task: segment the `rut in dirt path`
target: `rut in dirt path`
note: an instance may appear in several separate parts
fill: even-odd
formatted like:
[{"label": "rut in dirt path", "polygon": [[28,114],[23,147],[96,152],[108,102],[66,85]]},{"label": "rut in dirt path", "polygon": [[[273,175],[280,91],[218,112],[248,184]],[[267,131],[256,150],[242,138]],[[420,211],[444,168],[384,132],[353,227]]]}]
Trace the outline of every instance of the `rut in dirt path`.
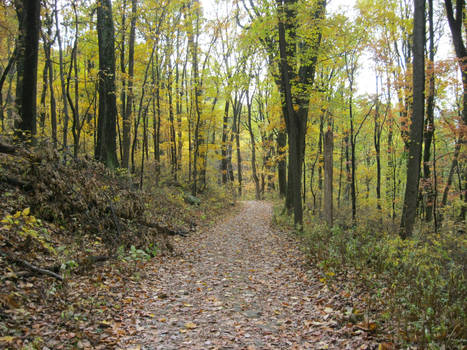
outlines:
[{"label": "rut in dirt path", "polygon": [[335,296],[320,282],[318,277],[305,272],[303,266],[304,258],[295,239],[271,228],[272,207],[270,203],[257,201],[243,202],[239,213],[226,219],[211,230],[194,234],[187,238],[180,239],[177,249],[183,252],[183,257],[167,259],[163,264],[154,267],[153,272],[149,272],[152,298],[145,300],[145,311],[151,318],[140,320],[137,326],[138,333],[121,339],[122,349],[136,343],[140,349],[354,349],[371,349],[374,345],[363,337],[350,331],[343,322],[332,315],[332,300]]}]

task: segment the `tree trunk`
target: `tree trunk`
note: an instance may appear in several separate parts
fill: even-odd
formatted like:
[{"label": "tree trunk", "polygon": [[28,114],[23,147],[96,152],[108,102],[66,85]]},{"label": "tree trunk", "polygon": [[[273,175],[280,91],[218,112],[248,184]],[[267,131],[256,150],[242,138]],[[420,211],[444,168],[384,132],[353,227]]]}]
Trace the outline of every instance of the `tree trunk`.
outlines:
[{"label": "tree trunk", "polygon": [[152,100],[153,114],[153,123],[154,135],[153,139],[154,143],[155,173],[155,181],[156,185],[159,185],[160,177],[160,135],[161,117],[160,94],[160,77],[159,56],[156,49],[155,58],[156,63],[154,66],[154,59],[151,65],[152,69],[152,83],[155,88],[155,99]]},{"label": "tree trunk", "polygon": [[328,227],[333,227],[333,133],[331,129],[328,129],[324,136],[324,216]]},{"label": "tree trunk", "polygon": [[[440,204],[440,208],[444,208],[446,206],[448,198],[449,191],[451,186],[452,186],[452,182],[455,170],[457,168],[458,164],[458,160],[461,147],[459,140],[457,140],[456,143],[453,158],[452,160],[450,169],[446,183],[443,193],[442,199]],[[442,221],[442,217],[440,217],[440,221]]]},{"label": "tree trunk", "polygon": [[426,205],[425,218],[427,222],[432,221],[433,215],[433,208],[434,198],[433,183],[431,177],[430,159],[431,155],[431,146],[435,129],[434,120],[435,77],[434,72],[434,53],[435,55],[434,40],[433,13],[433,0],[428,0],[429,8],[429,61],[427,67],[429,78],[429,88],[427,100],[427,105],[426,122],[424,132],[424,143],[423,166],[423,185],[426,196]]},{"label": "tree trunk", "polygon": [[[43,68],[42,81],[42,88],[40,100],[40,113],[39,117],[40,121],[39,120],[41,132],[42,136],[44,134],[45,122],[47,113],[46,112],[47,107],[46,106],[46,100],[48,88],[48,65],[51,63],[47,60],[45,60]],[[46,51],[47,41],[43,42],[44,47],[44,51]]]},{"label": "tree trunk", "polygon": [[[2,91],[4,83],[8,75],[12,76],[11,75],[12,69],[16,61],[17,55],[17,49],[16,46],[13,52],[8,61],[7,65],[3,71],[0,77],[0,119],[2,130],[3,132],[5,129],[5,125],[4,121],[5,121],[4,113],[3,96]],[[10,86],[11,88],[11,83]],[[8,98],[7,101],[8,103]]]},{"label": "tree trunk", "polygon": [[[126,75],[125,52],[126,30],[126,14],[127,0],[123,0],[121,8],[122,13],[121,22],[121,33],[120,56],[121,85],[121,89],[120,98],[121,104],[120,108],[122,120],[123,125],[126,111]],[[120,155],[122,162],[122,167],[125,167],[125,162],[123,154],[123,150],[122,139],[120,132],[119,122],[117,121],[118,132],[119,140],[119,147]],[[127,169],[128,167],[128,161],[127,163]]]},{"label": "tree trunk", "polygon": [[261,200],[260,186],[260,182],[257,174],[256,163],[256,145],[255,138],[252,126],[252,99],[250,99],[249,92],[250,91],[246,90],[247,115],[248,128],[250,136],[251,150],[251,158],[252,176],[254,181],[255,187],[255,197],[257,200]]},{"label": "tree trunk", "polygon": [[193,12],[188,15],[189,19],[188,20],[190,29],[188,32],[188,49],[192,57],[193,92],[194,104],[195,120],[193,140],[193,157],[192,180],[192,195],[196,196],[198,192],[198,166],[201,141],[200,135],[201,113],[200,98],[201,94],[200,85],[198,54],[198,40],[200,33],[200,25],[199,0],[193,0],[192,8],[188,8]]},{"label": "tree trunk", "polygon": [[20,119],[15,124],[15,128],[18,129],[28,137],[33,137],[36,133],[36,110],[37,104],[36,100],[37,88],[38,44],[39,46],[40,20],[40,0],[23,1],[17,0],[15,2],[19,27],[17,45],[17,75],[16,98],[16,105]]},{"label": "tree trunk", "polygon": [[50,63],[48,67],[49,71],[48,70],[49,87],[50,97],[49,95],[50,107],[51,130],[52,132],[52,143],[54,148],[56,148],[58,140],[57,135],[57,124],[56,105],[55,94],[53,86],[53,77],[54,75],[53,70],[53,66],[50,54],[50,46],[47,54],[46,55],[46,59],[50,60]]},{"label": "tree trunk", "polygon": [[[466,44],[464,41],[462,33],[462,27],[464,23],[464,30],[467,30],[465,27],[465,0],[456,0],[456,13],[454,14],[453,8],[451,0],[445,0],[445,6],[453,42],[458,62],[462,77],[463,87],[463,105],[462,118],[463,128],[467,127],[467,51]],[[467,167],[465,167],[461,183],[464,182],[463,191],[463,199],[464,201],[459,218],[462,222],[465,220],[467,209]],[[461,134],[459,143],[463,145],[465,137]]]},{"label": "tree trunk", "polygon": [[407,164],[407,177],[405,194],[400,229],[400,236],[404,239],[412,235],[416,214],[419,182],[424,118],[424,108],[425,100],[424,95],[425,73],[424,68],[425,60],[424,55],[425,33],[425,0],[414,0],[415,9],[414,14],[413,63],[413,101],[412,122],[410,128],[409,151],[409,156]]},{"label": "tree trunk", "polygon": [[[294,222],[297,227],[301,227],[303,223],[303,214],[301,192],[302,173],[305,145],[305,140],[309,103],[309,96],[305,93],[292,93],[292,83],[300,85],[300,90],[313,84],[317,59],[317,53],[321,40],[321,29],[319,23],[315,25],[316,35],[311,45],[301,42],[297,46],[297,17],[296,0],[276,0],[279,19],[278,24],[279,46],[282,93],[282,106],[287,109],[286,120],[286,126],[288,135],[289,149],[288,186],[286,201],[286,208],[289,210],[293,208],[294,214]],[[289,61],[296,59],[298,47],[312,51],[308,60],[297,69],[290,66]],[[319,0],[313,11],[313,16],[318,22],[324,18],[326,1]]]},{"label": "tree trunk", "polygon": [[122,153],[123,156],[122,161],[122,167],[128,169],[129,167],[130,148],[131,140],[131,126],[134,95],[133,87],[134,73],[134,52],[136,31],[137,9],[137,0],[132,0],[132,10],[130,22],[130,34],[129,38],[128,61],[128,90],[127,99],[125,105],[125,111],[122,116],[123,122]]},{"label": "tree trunk", "polygon": [[95,158],[104,163],[107,167],[116,168],[118,165],[116,150],[116,127],[117,111],[116,100],[115,77],[115,59],[114,36],[114,29],[111,4],[111,0],[101,0],[100,4],[97,8],[97,29],[98,35],[99,57],[99,109],[97,131],[97,143],[95,151]]},{"label": "tree trunk", "polygon": [[277,141],[277,152],[279,160],[277,165],[278,171],[278,175],[279,191],[280,197],[285,198],[287,189],[287,173],[286,154],[285,149],[287,145],[287,135],[285,130],[279,130],[277,134],[276,143]]},{"label": "tree trunk", "polygon": [[177,172],[178,168],[177,163],[177,147],[175,127],[173,100],[172,77],[172,70],[171,61],[170,57],[167,57],[167,68],[168,72],[167,81],[167,90],[168,104],[169,114],[168,112],[169,120],[169,133],[170,155],[171,174],[174,181],[177,181]]},{"label": "tree trunk", "polygon": [[225,103],[223,120],[222,129],[221,152],[221,169],[222,183],[225,185],[227,182],[227,133],[228,117],[230,102],[230,98],[226,98],[226,102]]},{"label": "tree trunk", "polygon": [[69,119],[68,108],[68,104],[66,94],[65,74],[64,70],[63,55],[62,41],[61,37],[60,28],[58,13],[58,2],[59,1],[55,0],[55,19],[56,35],[58,43],[59,57],[59,72],[61,88],[62,97],[63,105],[63,112],[64,116],[63,123],[63,140],[62,138],[63,147],[65,150],[67,146],[68,126]]},{"label": "tree trunk", "polygon": [[241,113],[240,113],[237,118],[237,123],[235,133],[236,144],[237,158],[237,168],[238,188],[239,196],[242,196],[242,182],[243,178],[242,169],[242,161],[240,145],[240,135],[241,117]]},{"label": "tree trunk", "polygon": [[323,150],[324,132],[323,130],[324,116],[324,111],[320,117],[319,128],[318,147],[317,151],[318,155],[318,188],[319,192],[318,197],[318,212],[320,217],[322,217],[323,203],[323,169],[324,165]]},{"label": "tree trunk", "polygon": [[342,181],[343,166],[344,150],[344,138],[342,138],[341,145],[340,157],[339,162],[339,173],[338,188],[337,207],[339,210],[340,206],[341,199]]},{"label": "tree trunk", "polygon": [[378,76],[376,76],[376,91],[377,89],[376,98],[376,102],[374,120],[374,144],[376,159],[377,174],[376,189],[376,201],[377,199],[376,207],[377,211],[380,221],[382,220],[381,215],[381,136],[383,128],[380,123],[380,106],[378,86]]}]

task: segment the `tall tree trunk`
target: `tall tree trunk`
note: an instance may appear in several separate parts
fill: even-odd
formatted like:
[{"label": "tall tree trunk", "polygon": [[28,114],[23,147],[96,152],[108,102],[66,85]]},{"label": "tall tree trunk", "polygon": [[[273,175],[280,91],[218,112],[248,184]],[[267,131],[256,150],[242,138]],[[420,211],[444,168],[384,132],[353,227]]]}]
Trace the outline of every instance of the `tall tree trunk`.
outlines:
[{"label": "tall tree trunk", "polygon": [[240,112],[237,118],[237,123],[235,133],[236,144],[237,158],[237,168],[238,188],[239,196],[242,196],[242,184],[243,180],[242,167],[242,163],[240,139],[241,116],[241,113]]},{"label": "tall tree trunk", "polygon": [[[442,199],[440,205],[440,209],[444,208],[446,206],[448,198],[450,187],[451,189],[454,174],[455,170],[458,166],[458,160],[461,147],[459,140],[456,140],[455,148],[454,153],[445,187],[443,191],[443,194]],[[440,223],[442,220],[442,216],[440,216]]]},{"label": "tall tree trunk", "polygon": [[[149,72],[149,68],[152,67],[152,64],[154,57],[156,46],[156,41],[153,45],[150,57],[145,69],[143,81],[141,88],[141,92],[138,107],[138,112],[137,117],[134,121],[134,135],[133,142],[131,148],[131,171],[133,174],[136,170],[136,164],[135,157],[138,140],[138,130],[140,121],[142,116],[145,109],[148,110],[150,102],[149,101],[144,107],[144,102],[146,91],[146,86]],[[142,148],[142,152],[144,152],[144,148]],[[144,133],[142,137],[145,137]],[[143,141],[143,147],[144,145],[144,139]]]},{"label": "tall tree trunk", "polygon": [[[306,93],[292,94],[291,84],[299,84],[302,89],[313,84],[317,60],[317,53],[321,40],[321,30],[320,23],[325,14],[326,1],[319,0],[313,11],[313,17],[316,21],[315,26],[316,34],[312,44],[306,44],[302,42],[297,46],[297,17],[296,0],[276,0],[279,19],[278,23],[280,66],[282,87],[282,102],[283,108],[287,108],[286,126],[288,135],[289,149],[288,182],[288,187],[286,199],[286,208],[294,210],[294,222],[297,227],[301,227],[303,223],[303,214],[301,192],[302,173],[305,145],[305,140],[309,103],[309,98]],[[298,47],[313,51],[310,58],[296,70],[288,62],[296,58]]]},{"label": "tall tree trunk", "polygon": [[221,169],[222,183],[225,185],[227,182],[227,134],[228,118],[230,102],[230,98],[226,98],[226,100],[224,110],[222,129],[221,150]]},{"label": "tall tree trunk", "polygon": [[348,139],[350,142],[350,165],[351,169],[350,176],[350,192],[351,200],[352,222],[355,226],[356,222],[356,152],[356,132],[354,123],[353,104],[353,94],[354,78],[357,67],[356,57],[353,56],[356,54],[355,49],[354,52],[344,54],[345,62],[345,67],[347,75],[349,86],[349,99],[348,103],[349,109],[349,132]]},{"label": "tall tree trunk", "polygon": [[276,137],[278,158],[279,158],[277,166],[278,171],[278,175],[279,191],[280,197],[285,198],[287,189],[287,173],[286,154],[285,149],[287,145],[287,135],[285,130],[279,130]]},{"label": "tall tree trunk", "polygon": [[318,188],[319,192],[318,197],[318,212],[320,217],[322,217],[323,203],[323,169],[324,165],[323,150],[324,130],[323,132],[324,116],[324,111],[320,116],[319,128],[318,147],[317,151],[318,155]]},{"label": "tall tree trunk", "polygon": [[154,59],[151,65],[152,69],[152,85],[155,86],[155,99],[152,100],[153,114],[154,115],[153,120],[154,135],[153,139],[154,143],[155,173],[155,181],[156,185],[159,185],[160,177],[160,136],[161,116],[160,93],[160,78],[159,55],[156,49],[155,58],[155,66],[154,63]]},{"label": "tall tree trunk", "polygon": [[[3,132],[5,129],[5,120],[4,113],[3,96],[2,91],[4,83],[8,75],[12,76],[11,73],[17,57],[17,49],[16,46],[8,61],[7,65],[3,71],[0,77],[0,119],[2,130]],[[10,83],[10,87],[11,89],[11,85]]]},{"label": "tall tree trunk", "polygon": [[[79,90],[78,67],[78,61],[77,57],[78,53],[78,42],[79,28],[78,15],[76,5],[73,1],[72,5],[74,14],[75,26],[75,35],[71,58],[70,66],[68,75],[67,86],[67,98],[69,102],[72,113],[73,118],[72,123],[73,147],[74,156],[75,160],[78,156],[80,143],[81,126],[79,108]],[[72,73],[72,69],[74,73],[74,101],[73,101],[69,91],[70,87],[70,81]]]},{"label": "tall tree trunk", "polygon": [[238,121],[242,112],[242,101],[244,92],[239,93],[241,94],[236,94],[235,98],[232,104],[233,114],[232,124],[230,134],[230,139],[227,146],[227,176],[229,181],[233,183],[235,179],[234,175],[232,159],[233,155],[233,142],[236,135],[236,132]]},{"label": "tall tree trunk", "polygon": [[423,166],[423,183],[426,196],[426,207],[425,218],[427,222],[432,221],[433,215],[433,207],[434,199],[433,182],[431,178],[430,157],[431,159],[431,146],[435,129],[434,120],[434,108],[435,86],[434,63],[434,56],[435,52],[434,43],[433,5],[433,0],[428,0],[429,10],[428,12],[429,16],[429,61],[427,67],[429,78],[429,88],[427,100],[427,107],[426,120],[424,132],[424,143]]},{"label": "tall tree trunk", "polygon": [[68,104],[66,94],[65,74],[64,70],[63,55],[62,40],[61,36],[59,19],[58,12],[58,0],[55,0],[54,6],[55,18],[56,35],[58,43],[59,57],[59,72],[61,88],[62,97],[63,105],[63,133],[62,138],[63,148],[66,149],[67,147],[68,125],[69,119],[68,108]]},{"label": "tall tree trunk", "polygon": [[374,144],[376,159],[377,174],[376,189],[376,198],[377,202],[376,207],[380,221],[381,221],[381,160],[381,141],[382,127],[380,121],[380,104],[379,97],[378,80],[378,76],[376,76],[376,102],[374,120]]},{"label": "tall tree trunk", "polygon": [[172,68],[170,60],[170,57],[167,57],[168,66],[167,67],[168,72],[167,81],[167,94],[168,98],[169,120],[169,134],[170,154],[171,174],[175,182],[177,179],[177,172],[178,168],[177,163],[177,145],[175,127],[173,103],[172,75]]},{"label": "tall tree trunk", "polygon": [[36,112],[37,79],[38,51],[40,27],[40,0],[35,0],[25,1],[15,0],[17,14],[19,27],[17,45],[17,75],[16,98],[16,105],[20,118],[15,124],[15,128],[27,134],[24,136],[33,137],[36,133]]},{"label": "tall tree trunk", "polygon": [[[39,114],[41,134],[44,134],[45,122],[47,113],[46,112],[47,108],[46,106],[46,102],[48,87],[48,65],[50,64],[48,60],[45,60],[43,68],[42,81],[42,88],[40,100],[40,114]],[[43,44],[44,46],[44,52],[46,49],[47,43],[45,40]]]},{"label": "tall tree trunk", "polygon": [[78,81],[76,76],[75,79],[75,94],[76,98],[74,102],[70,93],[70,87],[71,79],[73,68],[75,68],[75,72],[77,76],[77,71],[76,67],[77,61],[76,57],[77,51],[77,38],[75,38],[74,44],[72,50],[71,56],[71,60],[67,77],[66,91],[68,103],[69,103],[72,113],[72,133],[74,141],[74,158],[78,158],[79,144],[79,135],[78,131],[79,127],[79,113],[77,101],[78,85]]},{"label": "tall tree trunk", "polygon": [[128,61],[128,90],[127,99],[125,105],[125,113],[122,115],[123,119],[122,156],[123,154],[122,163],[122,167],[128,169],[129,167],[130,148],[131,140],[131,126],[133,106],[134,94],[133,82],[134,78],[134,58],[137,14],[137,0],[132,0],[132,10],[130,22],[130,34],[129,38]]},{"label": "tall tree trunk", "polygon": [[324,136],[324,216],[328,227],[333,227],[333,132],[329,127]]},{"label": "tall tree trunk", "polygon": [[[49,91],[50,115],[53,147],[56,148],[58,139],[57,138],[57,126],[56,105],[55,94],[53,86],[53,77],[54,75],[53,70],[53,66],[51,58],[50,45],[45,55],[46,59],[50,61],[50,63],[48,66]],[[51,28],[49,28],[49,35],[51,35]]]},{"label": "tall tree trunk", "polygon": [[337,207],[339,210],[340,206],[341,199],[342,181],[343,166],[344,150],[344,138],[342,138],[341,145],[340,157],[339,162],[339,173],[338,188]]},{"label": "tall tree trunk", "polygon": [[99,109],[97,131],[97,142],[95,152],[95,158],[104,163],[107,167],[114,168],[118,166],[116,150],[116,126],[117,114],[115,80],[115,59],[114,36],[114,29],[111,4],[111,0],[101,0],[100,4],[97,8],[97,29],[98,35],[99,57]]},{"label": "tall tree trunk", "polygon": [[[396,185],[396,178],[395,180],[396,172],[396,165],[394,159],[393,131],[393,121],[394,123],[391,107],[389,107],[388,114],[387,146],[387,152],[386,150],[387,160],[386,183],[386,202],[390,204],[391,214],[390,216],[394,222],[395,219],[395,207]],[[391,104],[391,87],[388,78],[387,85],[388,99],[387,97],[388,104]]]},{"label": "tall tree trunk", "polygon": [[195,122],[193,140],[193,155],[192,186],[192,195],[196,196],[198,192],[198,177],[199,157],[201,142],[200,133],[201,115],[200,96],[201,96],[198,55],[198,40],[200,32],[200,25],[199,0],[193,0],[190,9],[193,13],[188,14],[189,19],[188,19],[190,30],[188,33],[188,48],[192,58],[193,90]]},{"label": "tall tree trunk", "polygon": [[[448,21],[455,50],[462,77],[463,87],[463,102],[462,119],[463,127],[467,128],[467,48],[462,35],[462,27],[464,24],[464,31],[467,31],[467,27],[465,23],[466,14],[465,13],[465,0],[456,0],[456,8],[455,15],[451,0],[445,0],[445,4]],[[467,167],[464,167],[463,179],[460,183],[464,182],[463,187],[463,199],[464,201],[459,218],[464,222],[467,210]],[[460,144],[465,143],[465,136],[461,134],[460,139]]]},{"label": "tall tree trunk", "polygon": [[[120,56],[121,86],[120,100],[121,102],[120,108],[122,120],[122,124],[124,121],[126,110],[126,73],[125,51],[126,31],[126,14],[127,0],[123,0],[121,10],[122,14],[121,21],[121,33]],[[117,119],[118,134],[119,138],[119,147],[120,155],[122,162],[122,167],[125,167],[125,162],[123,154],[123,143],[120,131],[120,127]],[[128,161],[127,163],[127,169],[128,167]]]},{"label": "tall tree trunk", "polygon": [[400,236],[404,239],[412,235],[416,214],[419,182],[424,118],[424,108],[425,100],[424,95],[425,73],[425,60],[424,55],[425,33],[425,0],[414,0],[414,4],[415,8],[414,13],[413,62],[413,101],[412,122],[410,127],[409,156],[407,164],[407,177],[405,194],[400,229]]},{"label": "tall tree trunk", "polygon": [[246,90],[247,115],[248,128],[250,136],[251,150],[251,158],[252,176],[254,181],[255,187],[255,197],[257,200],[261,200],[260,186],[260,182],[257,174],[256,163],[256,145],[255,138],[252,125],[252,97],[250,100],[249,92],[250,91]]},{"label": "tall tree trunk", "polygon": [[150,102],[149,100],[142,115],[143,121],[143,142],[141,156],[141,161],[140,178],[140,182],[139,187],[141,191],[143,188],[144,173],[145,155],[145,151],[144,151],[147,146],[147,140],[148,142],[147,133],[147,113],[149,106]]}]

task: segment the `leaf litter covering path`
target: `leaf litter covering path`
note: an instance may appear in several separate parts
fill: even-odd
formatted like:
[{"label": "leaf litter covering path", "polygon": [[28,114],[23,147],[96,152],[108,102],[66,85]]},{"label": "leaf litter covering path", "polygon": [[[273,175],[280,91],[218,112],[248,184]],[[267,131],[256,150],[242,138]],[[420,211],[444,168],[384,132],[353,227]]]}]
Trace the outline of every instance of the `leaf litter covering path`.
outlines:
[{"label": "leaf litter covering path", "polygon": [[211,230],[194,234],[187,238],[180,239],[178,249],[184,253],[181,257],[171,258],[159,266],[149,265],[146,272],[149,286],[149,300],[142,300],[145,317],[134,319],[130,309],[123,310],[124,316],[122,327],[128,329],[125,323],[132,322],[136,331],[119,339],[119,347],[125,349],[332,349],[373,349],[376,343],[367,338],[366,332],[350,327],[333,312],[332,305],[333,293],[315,277],[311,276],[303,270],[304,257],[298,248],[296,240],[283,233],[275,232],[270,226],[272,208],[270,203],[255,201],[243,202],[241,212],[226,219]]}]

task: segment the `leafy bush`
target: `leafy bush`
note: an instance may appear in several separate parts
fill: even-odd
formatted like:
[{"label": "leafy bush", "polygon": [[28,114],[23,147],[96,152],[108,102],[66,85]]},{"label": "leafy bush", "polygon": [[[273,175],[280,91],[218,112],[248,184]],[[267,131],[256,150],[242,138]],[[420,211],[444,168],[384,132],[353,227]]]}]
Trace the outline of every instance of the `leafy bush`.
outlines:
[{"label": "leafy bush", "polygon": [[[463,348],[467,343],[467,285],[466,281],[467,237],[453,232],[443,232],[443,234],[423,233],[402,241],[397,234],[375,230],[373,226],[363,224],[345,230],[338,226],[328,229],[321,221],[308,217],[309,222],[301,234],[306,252],[324,271],[332,271],[353,269],[367,288],[371,288],[376,296],[386,309],[382,314],[389,315],[401,335],[401,341],[431,348]],[[288,219],[276,211],[275,220],[279,225],[289,225]]]}]

